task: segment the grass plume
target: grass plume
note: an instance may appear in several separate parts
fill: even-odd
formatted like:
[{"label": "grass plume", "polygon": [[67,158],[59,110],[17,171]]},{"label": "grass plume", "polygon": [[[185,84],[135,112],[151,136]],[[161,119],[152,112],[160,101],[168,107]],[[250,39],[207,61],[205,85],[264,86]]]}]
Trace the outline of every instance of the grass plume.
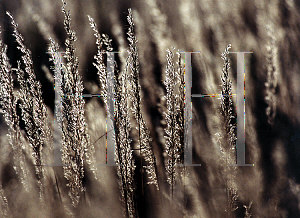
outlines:
[{"label": "grass plume", "polygon": [[70,188],[69,194],[73,206],[77,206],[81,196],[85,189],[84,189],[82,181],[84,177],[84,153],[89,144],[89,137],[87,133],[87,127],[85,123],[84,110],[84,106],[85,102],[82,97],[83,87],[82,81],[78,71],[78,59],[75,53],[75,45],[76,37],[75,32],[71,27],[70,11],[66,11],[66,2],[63,0],[62,11],[65,17],[64,22],[64,26],[67,34],[67,38],[65,41],[66,50],[65,51],[66,65],[63,65],[62,80],[62,89],[64,96],[62,100],[63,117],[62,124],[62,138],[63,142],[62,149],[63,154],[62,158],[64,166],[64,175],[68,182],[67,186]]},{"label": "grass plume", "polygon": [[20,86],[19,97],[20,95],[20,106],[21,110],[22,118],[25,124],[25,129],[28,141],[30,144],[33,150],[34,163],[39,187],[40,198],[43,199],[43,188],[42,181],[44,177],[43,160],[46,158],[42,157],[42,149],[47,146],[51,146],[52,136],[48,122],[46,105],[45,104],[42,97],[41,85],[39,81],[37,81],[33,68],[33,64],[31,52],[29,49],[27,49],[23,42],[24,40],[21,34],[19,33],[17,28],[18,26],[14,20],[12,15],[8,11],[7,14],[12,20],[12,23],[14,30],[13,36],[15,37],[18,44],[18,48],[23,54],[22,58],[22,62],[25,68],[25,72],[21,68],[21,63],[18,61],[17,76]]},{"label": "grass plume", "polygon": [[233,112],[232,89],[232,83],[230,79],[229,73],[230,65],[230,59],[228,58],[229,50],[231,47],[230,43],[220,57],[224,60],[223,68],[221,77],[222,87],[220,108],[221,106],[221,114],[223,119],[224,125],[224,133],[223,140],[221,140],[221,145],[220,147],[224,164],[224,170],[225,182],[227,198],[227,202],[226,211],[229,217],[232,217],[234,212],[237,208],[237,199],[238,197],[236,184],[235,180],[236,176],[236,166],[229,166],[232,164],[236,164],[236,118]]},{"label": "grass plume", "polygon": [[178,57],[177,67],[175,67],[174,60],[174,55],[172,51],[168,49],[166,58],[167,60],[166,78],[164,82],[166,89],[167,93],[165,97],[167,105],[167,108],[165,113],[165,119],[167,125],[165,129],[166,137],[165,135],[166,141],[165,145],[167,156],[166,168],[168,176],[167,175],[167,180],[170,185],[172,192],[172,197],[176,178],[178,174],[176,171],[176,166],[183,164],[184,144],[184,98],[185,94],[184,85],[184,77],[183,70],[181,64],[181,53],[177,51]]},{"label": "grass plume", "polygon": [[134,34],[134,26],[132,12],[131,8],[128,8],[128,14],[127,19],[129,26],[127,34],[127,38],[129,42],[128,56],[126,61],[130,71],[129,80],[131,85],[126,88],[130,90],[130,99],[132,103],[132,112],[136,120],[138,127],[137,126],[138,134],[138,142],[141,156],[143,157],[147,164],[146,166],[141,165],[146,169],[146,171],[149,176],[149,180],[148,184],[154,184],[159,191],[159,189],[155,167],[155,158],[153,150],[151,143],[152,140],[144,118],[142,113],[141,96],[141,87],[139,81],[139,65],[137,44],[137,40]]}]

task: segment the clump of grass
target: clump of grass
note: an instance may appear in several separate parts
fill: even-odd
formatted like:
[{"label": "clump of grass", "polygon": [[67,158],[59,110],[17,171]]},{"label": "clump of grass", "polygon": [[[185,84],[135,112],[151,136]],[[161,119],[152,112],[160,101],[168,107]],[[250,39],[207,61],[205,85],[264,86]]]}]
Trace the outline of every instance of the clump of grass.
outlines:
[{"label": "clump of grass", "polygon": [[[27,192],[32,192],[33,188],[32,184],[29,184],[29,169],[27,165],[29,160],[27,159],[26,155],[32,155],[39,189],[39,198],[42,203],[44,200],[44,192],[43,181],[44,177],[43,160],[45,159],[42,155],[42,149],[50,144],[52,137],[48,124],[46,107],[42,98],[41,84],[36,78],[33,68],[33,63],[30,50],[26,48],[23,42],[24,40],[18,30],[18,26],[13,17],[9,12],[5,13],[12,19],[11,23],[13,27],[13,35],[15,38],[18,45],[17,47],[22,53],[22,63],[18,60],[18,67],[15,69],[10,66],[6,53],[6,46],[1,43],[2,47],[1,55],[2,59],[1,68],[2,68],[1,79],[1,90],[2,98],[1,105],[3,109],[5,120],[9,128],[9,139],[14,155],[14,168],[24,187]],[[15,94],[13,90],[12,70],[15,70],[17,74],[17,78],[20,85],[20,90]],[[19,104],[21,109],[21,118],[24,122],[25,126],[25,134],[26,141],[23,140],[23,135],[20,128],[20,118],[17,112],[17,104]],[[30,147],[29,149],[27,146],[27,141]]]},{"label": "clump of grass", "polygon": [[17,78],[20,85],[20,89],[19,93],[20,99],[20,106],[21,110],[22,118],[25,124],[25,130],[29,144],[30,144],[33,150],[34,163],[39,187],[40,198],[43,199],[43,189],[42,180],[44,177],[44,171],[43,167],[44,163],[42,155],[43,154],[42,149],[47,146],[51,144],[52,137],[50,129],[47,118],[47,109],[42,97],[41,85],[39,81],[37,81],[33,68],[33,63],[31,55],[31,51],[27,49],[23,42],[24,41],[22,35],[19,33],[17,28],[18,26],[15,22],[12,15],[7,11],[8,16],[12,19],[12,23],[14,30],[14,36],[19,46],[17,47],[23,54],[22,58],[22,62],[25,68],[25,72],[21,68],[21,64],[22,63],[18,62],[17,74]]},{"label": "clump of grass", "polygon": [[[114,137],[116,145],[115,158],[117,166],[117,174],[119,178],[119,184],[121,195],[121,200],[125,205],[124,217],[137,217],[135,197],[134,172],[136,167],[134,162],[130,134],[131,131],[129,99],[129,79],[128,70],[127,66],[121,74],[116,68],[111,69],[114,74],[113,78],[109,75],[107,67],[104,60],[106,52],[112,51],[111,41],[105,33],[101,35],[98,31],[97,26],[93,19],[89,15],[90,24],[94,32],[96,38],[97,54],[95,57],[96,63],[93,63],[97,69],[100,83],[102,89],[101,93],[106,107],[106,114],[110,119],[114,118],[114,128],[115,132]],[[113,96],[114,100],[113,102],[109,101],[108,96]],[[115,84],[111,84],[113,80]],[[106,61],[112,61],[111,59]],[[116,67],[116,63],[114,63],[115,67]]]},{"label": "clump of grass", "polygon": [[78,59],[76,55],[75,45],[76,37],[75,31],[71,27],[70,11],[66,11],[66,2],[62,0],[63,4],[62,11],[65,17],[64,22],[64,26],[67,34],[67,38],[65,42],[66,50],[65,52],[66,64],[62,64],[62,79],[61,88],[64,95],[62,99],[62,144],[62,157],[64,173],[64,177],[68,180],[67,186],[70,188],[69,193],[73,206],[75,207],[79,204],[80,197],[85,190],[83,186],[84,170],[84,155],[86,150],[89,146],[89,136],[87,133],[87,128],[84,116],[84,105],[85,103],[82,96],[83,88],[81,77],[78,71]]}]

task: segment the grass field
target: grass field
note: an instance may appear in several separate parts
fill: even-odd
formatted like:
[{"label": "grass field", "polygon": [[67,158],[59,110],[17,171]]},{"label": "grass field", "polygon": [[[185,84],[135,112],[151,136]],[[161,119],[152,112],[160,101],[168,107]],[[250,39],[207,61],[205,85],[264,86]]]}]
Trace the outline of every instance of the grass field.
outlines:
[{"label": "grass field", "polygon": [[[1,28],[0,61],[1,84],[0,89],[1,116],[0,123],[0,193],[1,217],[141,217],[204,217],[256,217],[300,217],[300,163],[299,159],[300,127],[300,53],[300,2],[295,0],[254,0],[245,2],[241,0],[187,0],[183,1],[133,0],[72,0],[63,6],[64,1],[36,0],[1,0],[0,5],[0,24]],[[228,166],[236,162],[236,139],[237,133],[236,120],[244,119],[237,116],[237,53],[252,52],[244,55],[245,89],[245,162],[254,166]],[[186,71],[189,64],[183,52],[198,52],[191,55],[192,75],[191,94],[210,95],[206,97],[192,97],[192,129],[186,133],[186,107],[191,102],[185,102],[187,90]],[[187,156],[186,137],[192,135],[192,162],[202,166],[181,166]],[[114,51],[114,62],[108,61],[107,51]],[[117,166],[108,166],[105,161],[111,163],[114,153]],[[65,166],[48,166],[54,161]],[[115,142],[115,148],[110,146],[111,140]],[[114,135],[110,128],[111,124],[114,128]],[[114,122],[107,118],[114,117]]]}]

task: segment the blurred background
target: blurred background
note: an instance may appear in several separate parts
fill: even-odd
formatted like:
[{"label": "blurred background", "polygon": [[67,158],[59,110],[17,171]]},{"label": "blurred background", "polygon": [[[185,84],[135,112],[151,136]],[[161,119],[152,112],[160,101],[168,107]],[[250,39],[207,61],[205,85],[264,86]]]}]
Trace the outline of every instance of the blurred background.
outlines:
[{"label": "blurred background", "polygon": [[[300,0],[255,0],[251,1],[233,0],[167,0],[163,1],[155,0],[74,0],[66,2],[71,14],[71,24],[76,33],[76,53],[79,58],[79,71],[83,78],[84,94],[97,94],[101,92],[96,69],[93,64],[97,48],[87,15],[94,18],[101,33],[105,33],[111,38],[114,51],[121,51],[117,58],[118,65],[121,71],[126,61],[128,43],[126,34],[128,26],[127,20],[128,8],[132,8],[138,47],[140,66],[140,82],[142,89],[142,110],[153,140],[152,144],[156,158],[160,190],[158,192],[154,185],[146,185],[146,174],[143,186],[140,181],[141,167],[136,160],[136,191],[137,209],[139,217],[250,217],[249,212],[254,217],[300,217],[300,146],[300,13]],[[212,94],[221,93],[221,78],[223,63],[221,56],[228,44],[232,45],[231,51],[252,51],[252,54],[245,54],[245,103],[246,111],[245,119],[246,163],[255,165],[251,167],[236,167],[233,181],[237,192],[236,210],[228,213],[228,175],[233,175],[234,168],[225,166],[217,135],[222,133],[223,129],[220,112],[220,98],[192,98],[193,124],[193,163],[202,165],[198,167],[186,167],[176,183],[172,199],[169,186],[166,182],[164,129],[166,125],[163,114],[166,109],[164,80],[166,68],[166,49],[174,47],[176,51],[200,51],[200,54],[192,54],[192,94]],[[100,178],[96,181],[87,170],[85,184],[86,189],[85,196],[77,209],[68,208],[68,200],[66,182],[59,167],[52,169],[62,176],[56,178],[58,186],[49,181],[49,190],[60,189],[61,197],[54,191],[47,207],[41,208],[35,196],[24,191],[12,167],[11,149],[7,139],[7,127],[1,115],[0,160],[0,169],[2,184],[12,217],[122,217],[123,207],[120,198],[116,168],[105,166],[98,167]],[[0,0],[0,15],[1,37],[4,43],[8,45],[8,55],[11,65],[16,68],[21,55],[12,34],[11,19],[4,13],[9,10],[19,25],[19,31],[24,37],[24,44],[31,50],[36,75],[42,85],[43,97],[48,108],[49,123],[53,124],[54,103],[53,74],[48,53],[49,37],[54,38],[60,45],[63,52],[66,35],[63,24],[62,2],[58,0]],[[101,135],[105,134],[105,109],[102,98],[86,98],[85,111],[91,142],[95,142]],[[265,99],[267,92],[269,57],[270,49],[274,67],[273,74],[275,115],[272,123],[268,122],[266,111],[268,104]],[[105,164],[105,136],[95,143],[97,163]],[[232,93],[236,93],[236,54],[229,54],[231,62],[230,77],[233,83]],[[139,160],[139,154],[135,154],[135,159]]]}]

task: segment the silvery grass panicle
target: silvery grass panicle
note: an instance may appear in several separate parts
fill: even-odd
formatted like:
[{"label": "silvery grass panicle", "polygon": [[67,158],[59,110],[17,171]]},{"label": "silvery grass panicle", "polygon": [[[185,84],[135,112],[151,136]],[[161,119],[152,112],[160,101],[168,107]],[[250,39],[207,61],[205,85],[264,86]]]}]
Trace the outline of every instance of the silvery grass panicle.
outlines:
[{"label": "silvery grass panicle", "polygon": [[20,86],[19,97],[20,95],[20,104],[22,119],[25,123],[25,131],[29,142],[33,150],[34,163],[39,186],[39,190],[41,201],[43,198],[43,187],[42,180],[44,177],[44,170],[42,166],[44,163],[42,155],[42,150],[46,145],[50,145],[52,138],[51,132],[48,123],[46,106],[43,100],[42,96],[41,85],[39,81],[37,81],[33,68],[33,63],[30,50],[26,48],[23,42],[24,41],[22,35],[19,33],[17,28],[18,26],[15,22],[12,15],[8,12],[7,13],[12,20],[12,24],[14,29],[14,36],[19,46],[17,47],[23,54],[22,58],[22,62],[25,67],[25,72],[21,68],[21,64],[22,63],[18,62],[17,74],[17,78],[19,82]]},{"label": "silvery grass panicle", "polygon": [[[105,57],[105,53],[113,50],[111,43],[112,40],[105,34],[100,34],[98,30],[97,25],[92,17],[88,16],[90,23],[90,25],[94,32],[94,36],[96,37],[97,53],[98,54],[94,56],[95,61],[97,62],[92,64],[98,69],[97,73],[99,77],[101,88],[102,89],[101,93],[103,97],[104,102],[106,105],[108,108],[107,102],[107,72],[105,63],[104,59]],[[107,107],[107,113],[109,110]]]},{"label": "silvery grass panicle", "polygon": [[67,186],[70,188],[69,193],[73,206],[76,207],[79,202],[81,194],[85,191],[82,181],[84,177],[84,153],[89,144],[89,137],[87,133],[87,128],[84,116],[84,102],[82,94],[83,90],[83,86],[81,78],[78,71],[78,59],[75,53],[75,45],[76,37],[75,32],[71,28],[71,23],[70,12],[66,10],[66,2],[62,0],[63,4],[62,11],[65,17],[64,22],[64,26],[67,33],[67,38],[65,42],[66,49],[65,53],[66,63],[62,65],[62,90],[64,95],[62,99],[63,118],[62,123],[62,139],[63,143],[62,148],[62,158],[64,166],[64,175],[68,182]]},{"label": "silvery grass panicle", "polygon": [[[97,55],[94,57],[97,62],[92,64],[97,68],[100,83],[102,91],[101,92],[106,108],[107,117],[114,118],[114,122],[116,149],[115,153],[117,168],[117,172],[119,179],[119,184],[121,195],[121,199],[125,206],[125,211],[124,215],[127,217],[136,217],[135,201],[134,196],[135,196],[134,177],[135,166],[132,151],[130,134],[131,128],[129,110],[129,92],[128,85],[129,87],[127,68],[121,73],[116,69],[111,69],[114,74],[113,78],[108,74],[108,70],[104,60],[106,52],[112,51],[111,41],[105,33],[101,35],[98,31],[97,26],[93,19],[89,15],[90,24],[94,32],[96,39],[97,51]],[[113,96],[115,101],[113,102],[109,101],[108,96]],[[116,63],[110,67],[116,67]],[[114,85],[110,82],[115,81]],[[111,59],[106,61],[112,61]],[[114,95],[112,89],[114,89]],[[112,109],[114,109],[112,113]]]},{"label": "silvery grass panicle", "polygon": [[134,163],[131,144],[132,141],[130,137],[131,126],[130,122],[129,111],[128,84],[128,76],[125,68],[124,72],[120,75],[116,75],[116,84],[115,107],[115,136],[117,149],[116,150],[116,164],[118,164],[117,172],[119,179],[119,183],[121,194],[121,199],[124,203],[126,208],[125,212],[125,216],[130,218],[137,217],[135,209],[136,205],[134,197],[135,195],[134,176],[134,172],[136,167]]},{"label": "silvery grass panicle", "polygon": [[[49,62],[53,62],[54,66],[51,66],[50,69],[54,71],[55,87],[55,91],[57,94],[55,98],[55,102],[63,96],[63,93],[61,88],[62,84],[61,65],[60,57],[61,58],[59,51],[58,53],[59,47],[59,46],[55,41],[55,40],[50,37],[49,39],[50,43],[49,48],[48,46],[48,51],[50,54]],[[57,134],[61,135],[61,131],[62,125],[61,127],[62,117],[62,113],[60,101],[57,101],[59,102],[55,104],[55,119],[56,127],[54,128],[59,128],[54,130],[55,135],[58,131],[59,133]],[[58,139],[53,139],[56,140]]]},{"label": "silvery grass panicle", "polygon": [[139,81],[139,65],[137,45],[137,40],[134,34],[134,27],[132,11],[129,7],[128,12],[127,20],[129,24],[129,28],[127,34],[127,38],[129,42],[128,56],[125,64],[129,67],[130,73],[129,78],[130,84],[129,89],[130,91],[129,96],[132,103],[132,112],[136,120],[138,127],[137,126],[138,134],[138,141],[140,152],[142,156],[147,163],[147,165],[143,166],[146,170],[149,176],[149,180],[148,184],[155,184],[158,191],[159,189],[155,166],[155,158],[154,154],[153,149],[150,144],[152,140],[144,118],[142,114],[141,95],[141,87]]},{"label": "silvery grass panicle", "polygon": [[[17,115],[17,111],[16,104],[17,106],[18,97],[14,94],[13,89],[12,69],[9,63],[8,58],[6,54],[6,49],[7,49],[6,45],[3,45],[1,40],[2,53],[1,54],[1,105],[4,115],[6,123],[9,129],[8,128],[9,143],[11,144],[14,156],[14,163],[13,167],[18,175],[26,191],[30,191],[30,185],[28,182],[28,177],[29,171],[26,164],[25,156],[23,152],[25,150],[25,146],[21,140],[22,135],[21,130],[19,124],[19,116]],[[12,19],[12,17],[8,11],[7,13]],[[17,24],[13,22],[13,26],[17,26]]]},{"label": "silvery grass panicle", "polygon": [[222,158],[224,162],[224,174],[226,183],[227,197],[227,206],[226,210],[229,216],[233,216],[233,212],[238,208],[236,205],[238,196],[237,192],[237,188],[235,180],[236,174],[236,167],[228,165],[232,164],[236,164],[236,129],[236,118],[233,113],[233,109],[232,94],[232,83],[229,76],[230,62],[229,58],[227,56],[231,47],[230,43],[225,50],[221,57],[224,61],[224,63],[221,77],[222,85],[221,109],[221,114],[223,118],[224,122],[224,128],[225,134],[223,137],[220,148],[222,153]]},{"label": "silvery grass panicle", "polygon": [[173,193],[173,189],[175,184],[176,176],[177,178],[176,165],[181,165],[183,160],[184,144],[184,81],[184,77],[183,70],[181,64],[181,54],[177,52],[178,55],[177,70],[175,70],[175,66],[173,60],[173,52],[168,49],[167,52],[167,61],[166,78],[164,82],[167,92],[166,96],[165,96],[167,104],[167,110],[164,114],[167,125],[165,129],[166,137],[166,151],[168,156],[166,165],[166,169],[168,174],[167,180]]},{"label": "silvery grass panicle", "polygon": [[[19,123],[19,119],[16,113],[16,98],[13,93],[13,83],[11,67],[6,53],[7,51],[7,46],[0,39],[0,98],[0,102],[1,108],[4,114],[5,120],[9,128],[8,133],[9,131],[9,140],[11,145],[13,149],[15,160],[15,164],[14,168],[21,178],[22,183],[25,184],[27,172],[23,172],[22,165],[18,165],[17,161],[25,161],[23,154],[17,151],[23,146],[20,143],[18,136],[20,134]],[[8,217],[9,212],[8,203],[6,196],[2,187],[2,182],[0,182],[0,212],[3,217]],[[0,181],[2,181],[2,177],[0,174]],[[17,156],[21,154],[23,156]]]},{"label": "silvery grass panicle", "polygon": [[221,104],[221,114],[223,115],[225,123],[225,128],[226,132],[229,142],[229,146],[233,148],[235,148],[236,138],[236,132],[235,134],[236,124],[232,120],[236,118],[233,114],[232,90],[232,81],[231,81],[229,76],[230,62],[228,57],[227,56],[229,53],[229,49],[231,48],[231,44],[229,44],[225,50],[221,57],[224,61],[224,64],[221,77],[222,84],[222,88],[221,95],[222,93]]},{"label": "silvery grass panicle", "polygon": [[178,50],[177,54],[178,56],[177,65],[177,69],[175,72],[175,78],[177,78],[177,82],[176,83],[178,91],[178,93],[176,96],[175,110],[176,112],[176,125],[175,127],[178,133],[178,137],[176,139],[176,157],[175,155],[176,160],[176,164],[183,164],[184,148],[184,132],[185,134],[184,125],[184,114],[185,102],[184,104],[185,98],[185,90],[184,73],[181,61],[182,59],[181,54]]},{"label": "silvery grass panicle", "polygon": [[168,176],[167,180],[171,187],[170,187],[173,192],[173,188],[175,181],[176,174],[175,167],[176,162],[175,161],[175,140],[177,132],[175,125],[176,120],[175,103],[175,70],[173,60],[173,53],[168,48],[167,53],[168,51],[167,58],[167,62],[166,79],[164,82],[167,92],[166,97],[165,95],[167,106],[167,110],[165,113],[165,117],[167,125],[165,132],[167,136],[165,136],[166,140],[166,151],[168,156],[166,169],[168,174]]},{"label": "silvery grass panicle", "polygon": [[[90,21],[90,25],[94,32],[94,36],[96,37],[97,53],[98,54],[94,56],[95,61],[97,62],[92,64],[97,68],[97,72],[101,88],[101,95],[106,107],[106,113],[107,117],[113,121],[114,116],[113,112],[114,108],[114,102],[112,101],[108,101],[108,96],[113,96],[113,92],[114,86],[112,83],[108,83],[108,81],[113,81],[114,78],[110,77],[112,76],[107,74],[107,68],[105,64],[105,53],[113,50],[111,43],[112,40],[105,34],[100,34],[98,30],[97,25],[94,20],[93,18],[88,15],[89,21]],[[94,150],[94,146],[90,144],[90,150]],[[112,69],[111,68],[112,72],[114,72],[114,69]],[[107,60],[107,62],[111,61],[112,60]],[[112,68],[115,66],[111,66]],[[111,128],[113,127],[108,127]]]}]

